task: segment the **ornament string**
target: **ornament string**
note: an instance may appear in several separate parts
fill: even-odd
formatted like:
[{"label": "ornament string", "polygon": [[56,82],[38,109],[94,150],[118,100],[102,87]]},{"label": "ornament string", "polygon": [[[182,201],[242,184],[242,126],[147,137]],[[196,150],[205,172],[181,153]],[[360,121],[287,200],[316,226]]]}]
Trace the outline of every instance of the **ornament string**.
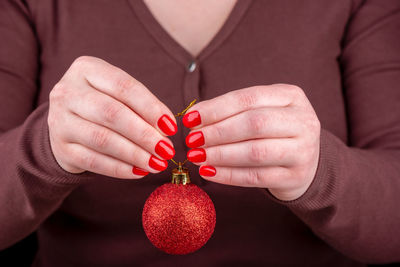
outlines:
[{"label": "ornament string", "polygon": [[183,111],[176,114],[175,117],[179,117],[184,115],[187,111],[189,109],[194,105],[197,100],[198,99],[194,99]]},{"label": "ornament string", "polygon": [[[184,116],[187,111],[188,110],[196,103],[197,99],[194,99],[194,100],[190,102],[188,106],[183,110],[180,112],[176,114],[175,113],[175,117],[179,117]],[[174,164],[178,166],[183,166],[188,160],[186,159],[182,164],[181,162],[177,163],[174,159],[171,159],[171,160]]]},{"label": "ornament string", "polygon": [[[179,166],[179,162],[178,164],[174,159],[171,159],[172,162],[178,166]],[[186,159],[185,161],[180,164],[184,165],[188,160]]]}]

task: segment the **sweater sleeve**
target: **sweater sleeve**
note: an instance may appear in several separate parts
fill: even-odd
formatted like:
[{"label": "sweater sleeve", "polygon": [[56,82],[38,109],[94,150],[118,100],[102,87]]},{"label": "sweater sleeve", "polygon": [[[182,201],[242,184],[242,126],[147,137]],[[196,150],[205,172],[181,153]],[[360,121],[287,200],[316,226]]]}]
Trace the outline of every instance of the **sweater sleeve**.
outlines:
[{"label": "sweater sleeve", "polygon": [[356,11],[349,22],[340,59],[343,75],[344,96],[346,103],[349,132],[349,144],[346,144],[327,130],[322,129],[319,165],[313,182],[305,194],[296,200],[287,202],[273,199],[288,207],[322,239],[339,251],[353,259],[367,263],[386,263],[400,260],[400,87],[400,0],[366,0]]},{"label": "sweater sleeve", "polygon": [[35,101],[39,88],[37,84],[38,70],[38,43],[34,33],[34,29],[29,19],[29,13],[22,1],[2,0],[0,4],[0,35],[3,40],[0,44],[0,250],[9,246],[23,238],[35,230],[53,211],[57,209],[64,199],[75,187],[88,178],[88,174],[74,175],[63,170],[57,163],[52,153],[49,140],[47,123],[48,103],[43,104],[35,109]]}]

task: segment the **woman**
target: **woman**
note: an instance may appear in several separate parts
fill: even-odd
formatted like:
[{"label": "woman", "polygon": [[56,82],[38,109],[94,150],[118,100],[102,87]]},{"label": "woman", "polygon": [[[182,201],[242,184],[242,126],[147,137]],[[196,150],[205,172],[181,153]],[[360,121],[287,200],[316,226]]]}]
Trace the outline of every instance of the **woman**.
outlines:
[{"label": "woman", "polygon": [[[366,263],[385,263],[399,260],[400,213],[398,209],[400,182],[400,52],[399,48],[400,4],[397,0],[280,1],[145,1],[34,1],[9,0],[1,2],[0,33],[3,38],[0,51],[1,124],[0,235],[0,249],[6,248],[36,230],[40,247],[33,266],[130,266],[134,265],[249,266],[265,265],[280,266],[362,266]],[[184,256],[172,256],[156,250],[147,239],[141,225],[141,212],[145,200],[156,187],[169,181],[168,159],[184,160],[187,156],[194,164],[188,164],[192,181],[202,187],[214,201],[217,217],[215,232],[206,245],[197,252]],[[200,100],[181,121],[173,117],[194,99]]]}]

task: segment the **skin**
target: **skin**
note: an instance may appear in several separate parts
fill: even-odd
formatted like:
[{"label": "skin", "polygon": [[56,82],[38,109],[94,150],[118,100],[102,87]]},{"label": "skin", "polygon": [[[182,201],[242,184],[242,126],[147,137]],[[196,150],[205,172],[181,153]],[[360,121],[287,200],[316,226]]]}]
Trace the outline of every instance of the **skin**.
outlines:
[{"label": "skin", "polygon": [[214,166],[217,174],[213,177],[202,176],[205,179],[218,183],[238,186],[268,188],[275,197],[282,200],[293,200],[301,196],[310,185],[315,175],[319,158],[320,123],[310,103],[301,88],[293,85],[283,84],[275,84],[266,86],[258,86],[236,90],[209,100],[201,102],[192,107],[188,112],[196,111],[200,113],[202,124],[193,128],[191,132],[202,131],[205,140],[206,162],[195,163],[200,166],[207,165]]},{"label": "skin", "polygon": [[[172,143],[157,126],[157,121],[164,113],[176,122],[173,113],[141,83],[120,69],[98,58],[84,56],[76,59],[62,78],[51,91],[49,98],[50,105],[48,119],[50,142],[53,153],[59,165],[65,170],[71,173],[80,173],[87,170],[93,172],[117,178],[140,178],[144,177],[132,174],[132,165],[154,173],[160,172],[151,168],[148,164],[151,155],[156,155],[155,146],[161,140]],[[151,112],[146,108],[152,106]],[[140,98],[131,96],[140,95]]]},{"label": "skin", "polygon": [[[212,177],[202,177],[210,181],[236,186],[268,188],[275,197],[282,200],[293,200],[303,195],[312,182],[318,165],[319,153],[320,123],[310,103],[300,87],[284,84],[258,86],[237,90],[197,104],[187,112],[198,110],[203,123],[192,130],[203,132],[205,140],[206,161],[197,165],[210,165],[216,167],[216,175]],[[141,83],[122,70],[100,59],[91,57],[80,57],[74,61],[63,77],[54,87],[50,94],[48,122],[51,148],[58,163],[66,172],[77,173],[88,171],[116,178],[135,179],[144,177],[132,174],[132,165],[154,173],[159,172],[149,167],[148,162],[151,155],[161,157],[155,153],[155,146],[161,140],[173,144],[157,126],[158,119],[165,113],[175,122],[172,112]],[[195,57],[207,45],[223,24],[236,1],[229,0],[213,1],[175,0],[161,1],[145,0],[147,5],[156,18],[170,34],[179,43]],[[152,110],[146,110],[147,106],[152,106]]]}]

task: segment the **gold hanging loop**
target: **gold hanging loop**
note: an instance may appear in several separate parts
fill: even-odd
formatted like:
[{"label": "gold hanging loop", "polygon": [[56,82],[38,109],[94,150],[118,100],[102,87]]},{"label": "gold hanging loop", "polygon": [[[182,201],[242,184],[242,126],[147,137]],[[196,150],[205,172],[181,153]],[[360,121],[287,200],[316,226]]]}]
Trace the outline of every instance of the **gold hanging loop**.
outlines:
[{"label": "gold hanging loop", "polygon": [[189,109],[194,105],[197,100],[198,99],[194,99],[183,111],[176,114],[175,117],[179,117],[184,115],[188,109]]},{"label": "gold hanging loop", "polygon": [[[181,184],[185,185],[190,183],[191,181],[190,182],[189,172],[187,168],[182,166],[189,160],[186,159],[183,163],[181,162],[177,162],[173,159],[171,159],[171,160],[174,164],[178,166],[178,167],[172,170],[172,179],[171,183],[176,184]],[[194,99],[183,111],[176,114],[175,117],[179,117],[184,115],[195,103],[198,99]]]}]

